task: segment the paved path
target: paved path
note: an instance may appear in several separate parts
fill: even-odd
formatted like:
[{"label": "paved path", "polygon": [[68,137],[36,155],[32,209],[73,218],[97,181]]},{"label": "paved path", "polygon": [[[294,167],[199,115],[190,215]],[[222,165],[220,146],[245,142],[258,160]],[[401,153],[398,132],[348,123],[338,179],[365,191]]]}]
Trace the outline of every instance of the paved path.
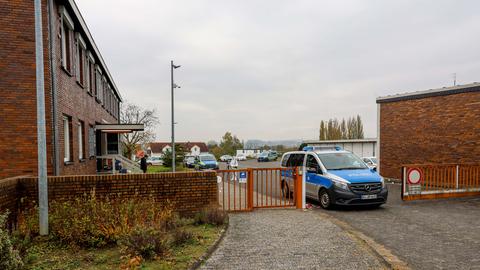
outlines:
[{"label": "paved path", "polygon": [[480,269],[480,197],[458,199],[405,202],[400,201],[400,185],[389,185],[389,194],[388,203],[379,209],[367,209],[355,208],[339,209],[332,211],[318,210],[342,220],[371,238],[383,245],[414,269]]},{"label": "paved path", "polygon": [[230,225],[226,235],[219,247],[206,262],[202,269],[346,269],[381,269],[385,267],[381,262],[367,247],[351,238],[340,228],[328,220],[321,217],[313,211],[287,210],[258,210],[248,213],[230,214]]}]

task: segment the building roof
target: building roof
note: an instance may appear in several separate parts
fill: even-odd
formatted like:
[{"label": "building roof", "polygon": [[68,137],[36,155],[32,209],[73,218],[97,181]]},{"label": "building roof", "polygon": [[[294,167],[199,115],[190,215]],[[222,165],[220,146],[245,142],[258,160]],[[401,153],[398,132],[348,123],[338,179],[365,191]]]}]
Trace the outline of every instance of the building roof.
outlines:
[{"label": "building roof", "polygon": [[480,91],[480,83],[474,82],[474,83],[449,87],[446,87],[413,92],[386,96],[377,98],[375,103],[384,103],[400,101],[405,100],[419,99],[429,97],[442,96],[456,94],[460,93],[475,92]]},{"label": "building roof", "polygon": [[[200,148],[200,152],[208,152],[208,148],[206,144],[203,142],[176,142],[175,144],[181,145],[184,149],[190,151],[192,147],[197,146]],[[155,143],[150,143],[150,147],[151,151],[155,153],[159,153],[163,152],[163,149],[167,146],[171,147],[171,143],[169,142],[153,142]]]},{"label": "building roof", "polygon": [[367,143],[371,142],[375,143],[377,142],[377,138],[367,138],[363,139],[349,139],[329,140],[307,140],[303,141],[303,143],[310,144],[326,144],[345,143]]},{"label": "building roof", "polygon": [[93,50],[92,53],[96,56],[96,60],[98,60],[104,72],[108,78],[116,95],[121,102],[122,100],[121,95],[114,81],[112,76],[109,71],[101,54],[88,28],[86,23],[81,14],[74,0],[67,0],[66,2],[73,12],[74,20],[78,21],[82,29],[83,33],[86,37],[86,42],[90,45]]}]

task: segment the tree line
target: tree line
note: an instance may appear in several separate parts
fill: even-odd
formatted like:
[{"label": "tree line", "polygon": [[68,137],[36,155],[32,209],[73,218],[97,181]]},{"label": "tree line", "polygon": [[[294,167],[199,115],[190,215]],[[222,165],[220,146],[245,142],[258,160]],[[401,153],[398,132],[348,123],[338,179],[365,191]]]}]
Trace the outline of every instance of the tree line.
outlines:
[{"label": "tree line", "polygon": [[320,121],[319,140],[328,140],[351,139],[364,139],[364,134],[363,123],[360,116],[358,115],[355,117],[349,117],[346,121],[344,117],[340,122],[337,118],[330,119],[327,121]]}]

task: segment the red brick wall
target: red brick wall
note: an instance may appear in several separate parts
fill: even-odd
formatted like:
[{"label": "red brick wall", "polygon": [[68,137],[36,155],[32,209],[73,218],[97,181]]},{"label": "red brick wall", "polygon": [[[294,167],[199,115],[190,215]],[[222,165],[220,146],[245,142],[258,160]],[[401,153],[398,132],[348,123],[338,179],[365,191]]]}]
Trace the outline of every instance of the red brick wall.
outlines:
[{"label": "red brick wall", "polygon": [[[18,175],[37,174],[36,89],[35,79],[36,77],[34,25],[34,5],[32,1],[26,0],[0,0],[0,23],[1,27],[0,38],[1,47],[0,52],[0,146],[1,153],[0,158],[0,178]],[[52,137],[50,76],[49,69],[47,23],[49,18],[44,14],[43,21],[44,36],[43,34],[46,106],[48,161],[48,171],[52,174],[53,166],[53,158]],[[43,1],[42,9],[46,15],[47,1]]]},{"label": "red brick wall", "polygon": [[[174,204],[178,212],[185,214],[191,214],[203,208],[212,204],[218,204],[216,174],[215,172],[181,172],[179,173],[145,174],[111,175],[57,176],[53,176],[48,178],[49,194],[49,201],[65,201],[86,194],[90,194],[93,189],[98,197],[102,197],[106,195],[120,195],[125,198],[136,196],[137,194],[141,196],[154,196],[160,201],[164,201],[168,200]],[[25,197],[30,201],[37,201],[38,196],[37,179],[32,177],[25,177],[21,178],[5,179],[0,180],[0,213],[8,209],[15,213],[17,202],[21,197]]]},{"label": "red brick wall", "polygon": [[[0,23],[1,27],[0,38],[1,49],[0,54],[0,116],[0,179],[15,176],[28,174],[37,175],[37,136],[36,115],[35,50],[34,27],[34,3],[30,0],[0,0]],[[54,10],[50,13],[54,16],[53,37],[55,44],[55,55],[54,66],[57,76],[55,83],[58,92],[57,125],[59,132],[58,144],[60,169],[58,173],[62,175],[81,174],[92,174],[96,172],[96,159],[88,159],[88,126],[104,120],[114,124],[118,122],[111,114],[104,110],[86,90],[76,83],[76,78],[67,74],[61,67],[61,52],[60,45],[58,4],[63,1],[55,1]],[[47,162],[49,175],[53,174],[54,166],[54,154],[51,73],[49,46],[49,29],[47,11],[47,0],[43,0],[42,5],[45,85],[47,133]],[[63,128],[62,117],[63,113],[72,117],[73,164],[65,166],[63,162]],[[87,157],[86,161],[80,162],[78,158],[78,147],[77,124],[80,119],[85,122],[85,146]],[[76,24],[76,31],[81,28]]]},{"label": "red brick wall", "polygon": [[[56,1],[55,10],[52,14],[55,18],[54,35],[55,40],[56,68],[57,79],[55,83],[57,90],[57,109],[58,113],[57,115],[59,131],[59,154],[61,162],[60,175],[96,174],[96,159],[88,159],[88,128],[90,125],[95,126],[96,123],[103,123],[104,120],[110,123],[118,123],[118,121],[98,103],[96,102],[95,97],[89,94],[86,88],[79,85],[75,76],[66,72],[61,65],[60,15],[58,11],[60,1]],[[73,163],[68,165],[63,164],[64,150],[63,115],[69,115],[72,119],[72,130],[71,130],[73,145],[72,153],[73,159]],[[78,157],[79,152],[78,135],[78,126],[77,124],[79,120],[83,121],[85,126],[84,132],[86,159],[81,162]],[[75,25],[74,32],[80,31],[80,25]],[[69,11],[70,16],[73,17],[72,11]],[[86,40],[85,34],[83,37]]]},{"label": "red brick wall", "polygon": [[454,163],[469,163],[478,162],[480,155],[480,92],[472,92],[449,95],[384,103],[380,104],[380,172],[382,176],[401,179],[401,164],[418,164],[433,163],[437,164]]}]

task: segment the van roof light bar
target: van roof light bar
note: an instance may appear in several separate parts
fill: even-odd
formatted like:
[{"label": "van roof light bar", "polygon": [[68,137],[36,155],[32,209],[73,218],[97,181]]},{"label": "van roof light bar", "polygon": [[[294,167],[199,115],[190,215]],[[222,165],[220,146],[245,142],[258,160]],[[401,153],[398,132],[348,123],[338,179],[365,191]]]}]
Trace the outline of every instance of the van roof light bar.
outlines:
[{"label": "van roof light bar", "polygon": [[303,149],[303,151],[339,151],[344,150],[339,146],[305,146]]}]

